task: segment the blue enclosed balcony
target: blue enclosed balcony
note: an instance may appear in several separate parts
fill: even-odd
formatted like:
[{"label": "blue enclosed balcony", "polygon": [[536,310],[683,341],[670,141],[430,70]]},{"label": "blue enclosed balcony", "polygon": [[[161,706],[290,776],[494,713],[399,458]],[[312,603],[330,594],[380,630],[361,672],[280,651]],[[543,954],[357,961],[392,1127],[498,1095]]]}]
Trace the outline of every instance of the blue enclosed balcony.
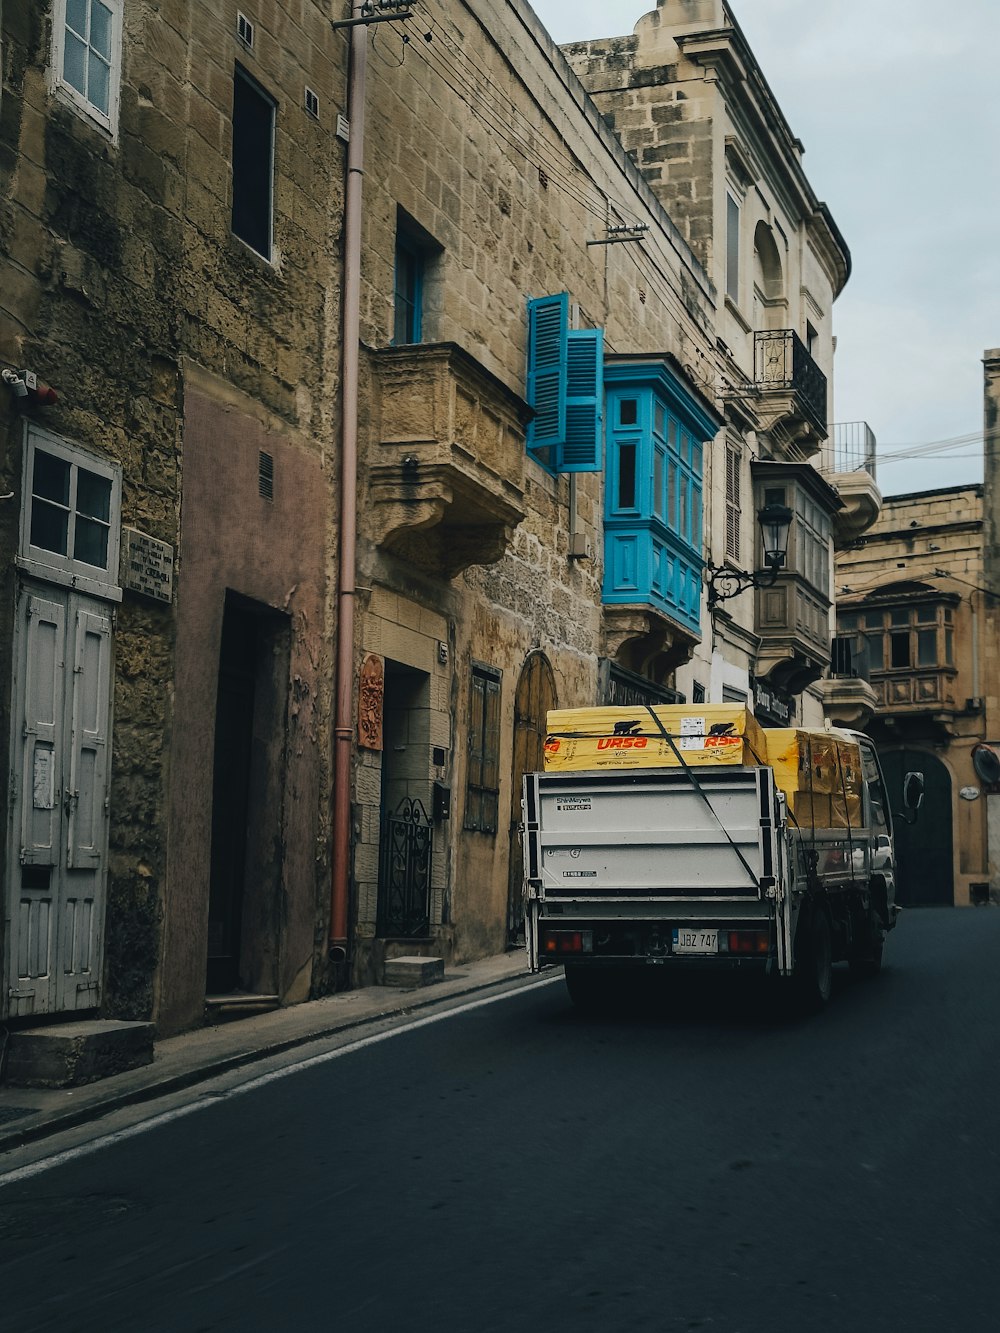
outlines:
[{"label": "blue enclosed balcony", "polygon": [[703,451],[722,424],[714,409],[703,399],[671,356],[644,357],[612,356],[605,359],[606,467],[605,504],[605,573],[602,594],[606,622],[622,621],[661,620],[660,635],[669,634],[678,665],[701,637],[703,476]]}]

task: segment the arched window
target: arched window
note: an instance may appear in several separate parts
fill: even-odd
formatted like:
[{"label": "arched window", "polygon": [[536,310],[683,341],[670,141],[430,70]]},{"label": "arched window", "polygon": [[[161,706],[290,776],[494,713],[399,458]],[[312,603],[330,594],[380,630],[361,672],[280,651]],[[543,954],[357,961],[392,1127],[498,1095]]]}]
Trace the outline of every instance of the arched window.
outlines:
[{"label": "arched window", "polygon": [[781,258],[771,228],[762,221],[756,227],[754,241],[754,321],[756,329],[775,329],[785,327],[787,306]]}]

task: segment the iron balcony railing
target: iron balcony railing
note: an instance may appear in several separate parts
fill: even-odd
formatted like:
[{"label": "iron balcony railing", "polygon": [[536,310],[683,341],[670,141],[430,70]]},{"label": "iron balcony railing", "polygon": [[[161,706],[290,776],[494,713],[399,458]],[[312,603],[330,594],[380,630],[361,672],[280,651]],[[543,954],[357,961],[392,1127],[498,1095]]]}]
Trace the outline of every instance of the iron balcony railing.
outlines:
[{"label": "iron balcony railing", "polygon": [[755,333],[754,373],[756,386],[764,392],[791,392],[797,396],[801,411],[824,437],[827,431],[827,379],[796,332],[790,329],[780,330],[762,330]]},{"label": "iron balcony railing", "polygon": [[832,428],[834,448],[833,453],[833,472],[843,474],[859,471],[866,471],[875,481],[876,477],[876,437],[866,421],[835,423]]}]

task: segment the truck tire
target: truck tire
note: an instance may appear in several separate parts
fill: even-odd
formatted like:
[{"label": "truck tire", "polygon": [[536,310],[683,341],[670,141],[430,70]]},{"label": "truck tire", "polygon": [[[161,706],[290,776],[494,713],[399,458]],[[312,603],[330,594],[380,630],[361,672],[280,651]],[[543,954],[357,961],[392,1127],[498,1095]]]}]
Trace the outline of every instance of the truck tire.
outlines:
[{"label": "truck tire", "polygon": [[[794,979],[801,1007],[805,1012],[815,1013],[821,1010],[829,1001],[832,990],[832,934],[829,916],[823,908],[816,908],[802,925],[796,939],[797,951]],[[798,936],[805,931],[800,945]]]},{"label": "truck tire", "polygon": [[851,973],[860,978],[871,978],[877,976],[881,970],[883,961],[885,938],[885,933],[879,913],[872,906],[869,910],[865,925],[856,940],[849,959]]}]

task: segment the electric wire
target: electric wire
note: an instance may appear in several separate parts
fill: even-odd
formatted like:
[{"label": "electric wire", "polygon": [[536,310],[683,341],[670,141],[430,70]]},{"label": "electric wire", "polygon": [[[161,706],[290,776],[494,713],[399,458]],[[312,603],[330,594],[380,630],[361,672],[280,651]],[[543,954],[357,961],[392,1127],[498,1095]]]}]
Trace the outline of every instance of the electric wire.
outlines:
[{"label": "electric wire", "polygon": [[562,163],[556,166],[550,161],[542,161],[536,145],[526,142],[506,115],[506,108],[474,84],[461,85],[462,74],[434,49],[434,45],[421,42],[419,46],[411,41],[410,48],[416,47],[427,64],[456,96],[475,112],[477,102],[483,124],[535,167],[543,172],[549,181],[571,197],[606,226],[608,219],[608,202],[603,195],[598,198],[586,190],[583,185],[566,174]]},{"label": "electric wire", "polygon": [[[562,153],[516,105],[510,95],[490,76],[489,72],[432,19],[430,31],[426,22],[412,15],[402,23],[410,31],[402,49],[418,50],[427,65],[447,87],[479,117],[485,129],[495,135],[544,176],[545,181],[579,205],[605,227],[641,222],[640,215],[618,200],[590,187],[583,171],[566,158],[572,154],[567,144]],[[643,285],[638,292],[653,292],[677,323],[680,343],[690,342],[700,358],[706,361],[721,383],[732,383],[709,336],[699,325],[696,317],[681,301],[655,257],[639,242],[627,242],[625,251]],[[971,458],[978,454],[955,454],[954,450],[986,440],[981,431],[940,441],[877,451],[877,465],[888,466],[911,459],[936,457]],[[782,442],[789,457],[806,463],[811,455],[790,436]],[[721,384],[708,382],[699,375],[697,365],[690,368],[705,391],[714,396]],[[382,59],[383,65],[390,70],[397,67]]]},{"label": "electric wire", "polygon": [[[580,183],[567,174],[567,163],[553,156],[557,151],[505,96],[502,105],[474,85],[481,108],[486,112],[485,124],[534,166],[545,173],[547,180],[579,203],[600,220],[606,230],[612,223],[611,213],[620,224],[630,217],[638,221],[638,216],[619,201],[600,193],[601,207],[594,207],[594,196],[585,194]],[[421,41],[417,47],[430,66],[454,93],[469,104],[468,90],[456,86],[450,76],[461,78],[461,72],[443,58],[430,55],[434,44]],[[683,323],[693,322],[694,317],[683,305],[669,284],[669,280],[656,265],[660,278],[644,275],[646,286],[655,289],[664,305],[670,307]],[[476,62],[444,36],[456,57],[494,88],[498,88]],[[507,112],[515,113],[524,123],[530,135],[530,143],[519,137],[516,127],[507,118]],[[714,359],[716,353],[707,334],[703,334],[707,351],[701,351],[713,364],[717,374],[722,374]],[[543,158],[538,148],[543,144],[548,155]],[[637,244],[629,242],[627,248],[631,255]],[[655,260],[646,255],[654,266]]]},{"label": "electric wire", "polygon": [[[519,121],[523,127],[524,142],[529,150],[533,150],[540,158],[547,158],[547,162],[538,163],[545,169],[563,174],[567,165],[559,149],[537,130],[539,126],[520,110],[507,91],[494,81],[488,70],[463,47],[457,44],[451,34],[433,24],[429,35],[425,23],[418,24],[414,15],[406,25],[418,32],[426,45],[433,45],[433,38],[438,37],[449,50],[453,58],[496,94],[492,100],[495,107],[512,115],[511,127],[515,134],[519,132],[514,122]],[[623,215],[620,221],[625,222],[629,217],[637,224],[641,219],[626,206],[617,204]],[[570,163],[569,168],[580,176],[582,188],[592,184],[583,169]],[[596,187],[600,201],[607,203],[607,197]],[[490,94],[480,90],[480,97],[489,98]],[[567,144],[565,153],[572,155]]]},{"label": "electric wire", "polygon": [[[583,172],[558,156],[560,152],[512,102],[508,94],[489,78],[488,73],[447,35],[440,33],[441,38],[459,62],[496,91],[501,101],[476,88],[480,103],[489,112],[489,125],[497,129],[497,116],[502,120],[504,132],[508,129],[516,138],[515,148],[529,161],[544,172],[550,182],[578,201],[584,201],[586,208],[593,195],[586,200],[580,192],[584,187],[576,177],[587,180]],[[640,216],[620,200],[614,199],[599,191],[602,208],[589,208],[607,229],[614,222],[626,225],[631,218],[633,224],[640,224]],[[684,308],[670,286],[662,287],[649,275],[646,285],[655,285],[662,299],[685,321],[693,319],[690,311]],[[458,89],[445,74],[444,69],[460,78],[462,72],[445,58],[444,68],[439,59],[432,66],[451,89],[468,101],[463,89]],[[525,129],[523,137],[508,116],[512,116],[523,122]],[[426,57],[429,44],[425,43],[418,48]],[[709,338],[705,335],[705,345],[713,352]],[[500,133],[507,144],[512,141]],[[629,242],[628,248],[631,252],[635,245]],[[572,153],[567,144],[564,152]]]}]

